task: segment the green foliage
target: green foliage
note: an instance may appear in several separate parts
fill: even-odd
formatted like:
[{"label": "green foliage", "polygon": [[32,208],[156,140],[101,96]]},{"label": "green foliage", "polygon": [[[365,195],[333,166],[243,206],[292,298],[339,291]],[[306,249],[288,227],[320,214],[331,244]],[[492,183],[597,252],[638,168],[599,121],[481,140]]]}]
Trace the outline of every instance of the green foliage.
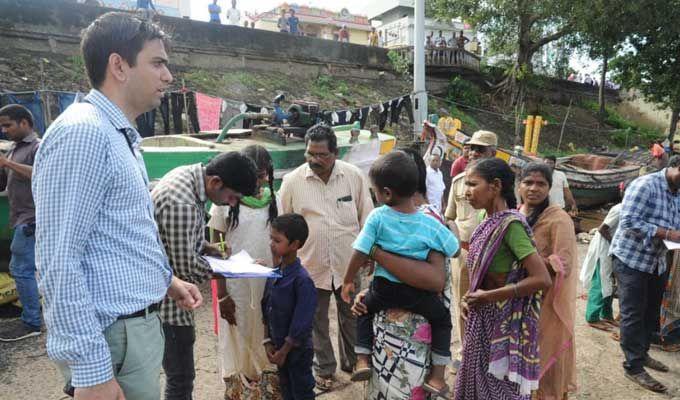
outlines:
[{"label": "green foliage", "polygon": [[579,8],[587,7],[590,1],[582,0],[525,0],[521,1],[513,0],[496,0],[490,1],[468,0],[426,0],[426,8],[435,14],[442,20],[448,20],[460,17],[474,26],[476,30],[484,35],[487,40],[490,53],[515,56],[517,66],[531,64],[531,56],[543,46],[573,32],[574,18]]},{"label": "green foliage", "polygon": [[76,55],[68,57],[68,60],[74,69],[80,71],[84,71],[85,65],[83,57],[80,55]]},{"label": "green foliage", "polygon": [[639,19],[638,14],[647,12],[643,7],[643,2],[626,0],[591,0],[587,7],[577,9],[579,13],[575,19],[577,34],[570,45],[580,50],[587,49],[591,58],[596,59],[604,57],[608,58],[614,55],[629,35],[635,32]]},{"label": "green foliage", "polygon": [[[637,145],[647,146],[651,141],[663,138],[663,133],[656,129],[637,124],[626,119],[622,116],[613,108],[606,106],[606,116],[604,122],[615,129],[620,129],[618,131],[611,133],[611,139],[614,144],[619,147],[623,147]],[[599,106],[597,102],[591,101],[580,101],[581,107],[588,109],[596,113],[599,112]]]},{"label": "green foliage", "polygon": [[480,129],[480,125],[472,115],[466,113],[462,110],[454,105],[452,105],[449,110],[450,114],[452,118],[456,118],[460,120],[462,124],[462,128],[464,131],[473,132]]},{"label": "green foliage", "polygon": [[680,24],[677,23],[680,18],[680,1],[676,0],[657,2],[650,0],[641,0],[641,8],[646,11],[640,14],[636,20],[636,33],[628,37],[625,53],[621,54],[612,61],[612,68],[616,73],[616,79],[626,87],[638,89],[644,96],[646,100],[674,110],[680,110],[680,44]]},{"label": "green foliage", "polygon": [[458,76],[454,76],[449,83],[447,91],[447,100],[475,107],[480,105],[481,101],[481,91],[478,86],[473,83]]},{"label": "green foliage", "polygon": [[398,52],[393,50],[389,50],[387,55],[390,61],[392,68],[399,74],[405,77],[410,75],[410,61],[407,57],[403,56]]},{"label": "green foliage", "polygon": [[311,94],[321,100],[328,100],[337,98],[337,94],[347,95],[350,93],[350,89],[345,81],[339,80],[329,75],[319,75],[313,83],[311,87]]}]

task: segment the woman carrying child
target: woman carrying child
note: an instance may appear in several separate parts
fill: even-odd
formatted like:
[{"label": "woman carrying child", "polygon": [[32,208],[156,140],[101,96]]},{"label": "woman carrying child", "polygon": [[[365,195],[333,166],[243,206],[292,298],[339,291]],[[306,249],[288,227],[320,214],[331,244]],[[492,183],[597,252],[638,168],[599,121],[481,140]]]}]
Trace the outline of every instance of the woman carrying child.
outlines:
[{"label": "woman carrying child", "polygon": [[[413,195],[418,190],[419,170],[411,155],[401,151],[396,151],[383,156],[374,162],[369,173],[374,192],[378,200],[385,205],[372,211],[354,245],[354,251],[344,280],[342,298],[349,303],[353,287],[352,283],[358,271],[379,249],[416,260],[426,260],[432,250],[450,257],[458,251],[458,242],[445,225],[420,211],[413,202]],[[445,367],[450,361],[450,345],[451,321],[449,309],[437,292],[419,289],[405,284],[378,263],[370,290],[360,299],[368,312],[358,317],[357,330],[357,365],[352,377],[354,381],[367,380],[371,377],[370,358],[373,346],[373,315],[379,311],[394,308],[401,308],[425,316],[431,327],[432,355],[432,370],[423,386],[424,390],[439,395],[444,395],[448,389],[444,380]]]},{"label": "woman carrying child", "polygon": [[547,289],[551,283],[550,275],[531,238],[531,231],[522,215],[516,209],[516,200],[514,192],[514,175],[508,164],[497,158],[481,160],[469,167],[466,177],[466,198],[475,209],[485,210],[486,217],[473,233],[467,261],[470,277],[470,287],[461,304],[462,312],[466,320],[461,367],[457,375],[455,394],[457,400],[493,399],[498,400],[530,399],[532,391],[538,388],[540,368],[538,349],[538,328],[542,290]]}]

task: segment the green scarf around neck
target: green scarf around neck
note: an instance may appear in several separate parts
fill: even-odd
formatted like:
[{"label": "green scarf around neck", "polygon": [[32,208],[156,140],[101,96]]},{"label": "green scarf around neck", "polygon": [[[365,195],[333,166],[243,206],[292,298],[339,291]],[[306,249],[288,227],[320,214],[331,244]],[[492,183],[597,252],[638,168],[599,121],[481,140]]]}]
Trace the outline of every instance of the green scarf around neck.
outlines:
[{"label": "green scarf around neck", "polygon": [[267,207],[270,203],[272,199],[271,191],[267,186],[262,190],[260,199],[254,196],[247,196],[243,197],[240,201],[243,205],[250,208],[257,209]]}]

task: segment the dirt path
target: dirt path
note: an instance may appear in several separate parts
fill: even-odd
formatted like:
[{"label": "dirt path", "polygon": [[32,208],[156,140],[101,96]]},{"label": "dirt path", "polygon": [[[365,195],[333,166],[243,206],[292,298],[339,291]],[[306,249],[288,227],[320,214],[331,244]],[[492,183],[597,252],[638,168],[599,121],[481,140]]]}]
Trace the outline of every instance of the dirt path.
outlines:
[{"label": "dirt path", "polygon": [[[579,391],[571,398],[582,399],[643,400],[680,398],[680,355],[652,350],[652,355],[671,367],[671,372],[665,374],[654,373],[652,374],[672,389],[669,396],[653,394],[642,389],[625,378],[621,367],[622,356],[618,343],[609,338],[609,334],[587,327],[584,318],[586,300],[580,298],[577,301],[577,358]],[[45,348],[45,334],[38,338],[34,338],[14,344],[0,343],[0,397],[4,400],[54,400],[67,398],[60,393],[63,383],[57,371],[47,358]],[[209,307],[203,307],[197,314],[197,336],[196,355],[197,377],[194,398],[198,400],[222,400],[222,385],[217,375],[216,350],[216,340],[212,332],[212,315]],[[350,384],[347,374],[338,373],[339,383],[336,391],[318,396],[321,400],[363,399],[363,386],[358,384]],[[579,252],[583,258],[587,245],[579,245]],[[334,338],[337,326],[332,326],[332,334]]]}]

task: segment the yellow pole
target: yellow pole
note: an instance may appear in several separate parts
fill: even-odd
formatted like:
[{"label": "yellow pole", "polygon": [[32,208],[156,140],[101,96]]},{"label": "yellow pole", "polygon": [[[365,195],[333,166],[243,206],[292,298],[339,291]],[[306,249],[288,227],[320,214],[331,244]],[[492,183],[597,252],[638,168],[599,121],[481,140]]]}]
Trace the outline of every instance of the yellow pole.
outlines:
[{"label": "yellow pole", "polygon": [[536,116],[534,120],[533,135],[533,136],[530,153],[535,155],[537,152],[538,146],[541,127],[543,126],[543,121],[541,116]]},{"label": "yellow pole", "polygon": [[526,125],[525,129],[524,144],[524,151],[525,153],[529,153],[531,148],[532,140],[533,125],[534,121],[534,116],[530,115],[526,119],[525,123]]}]

